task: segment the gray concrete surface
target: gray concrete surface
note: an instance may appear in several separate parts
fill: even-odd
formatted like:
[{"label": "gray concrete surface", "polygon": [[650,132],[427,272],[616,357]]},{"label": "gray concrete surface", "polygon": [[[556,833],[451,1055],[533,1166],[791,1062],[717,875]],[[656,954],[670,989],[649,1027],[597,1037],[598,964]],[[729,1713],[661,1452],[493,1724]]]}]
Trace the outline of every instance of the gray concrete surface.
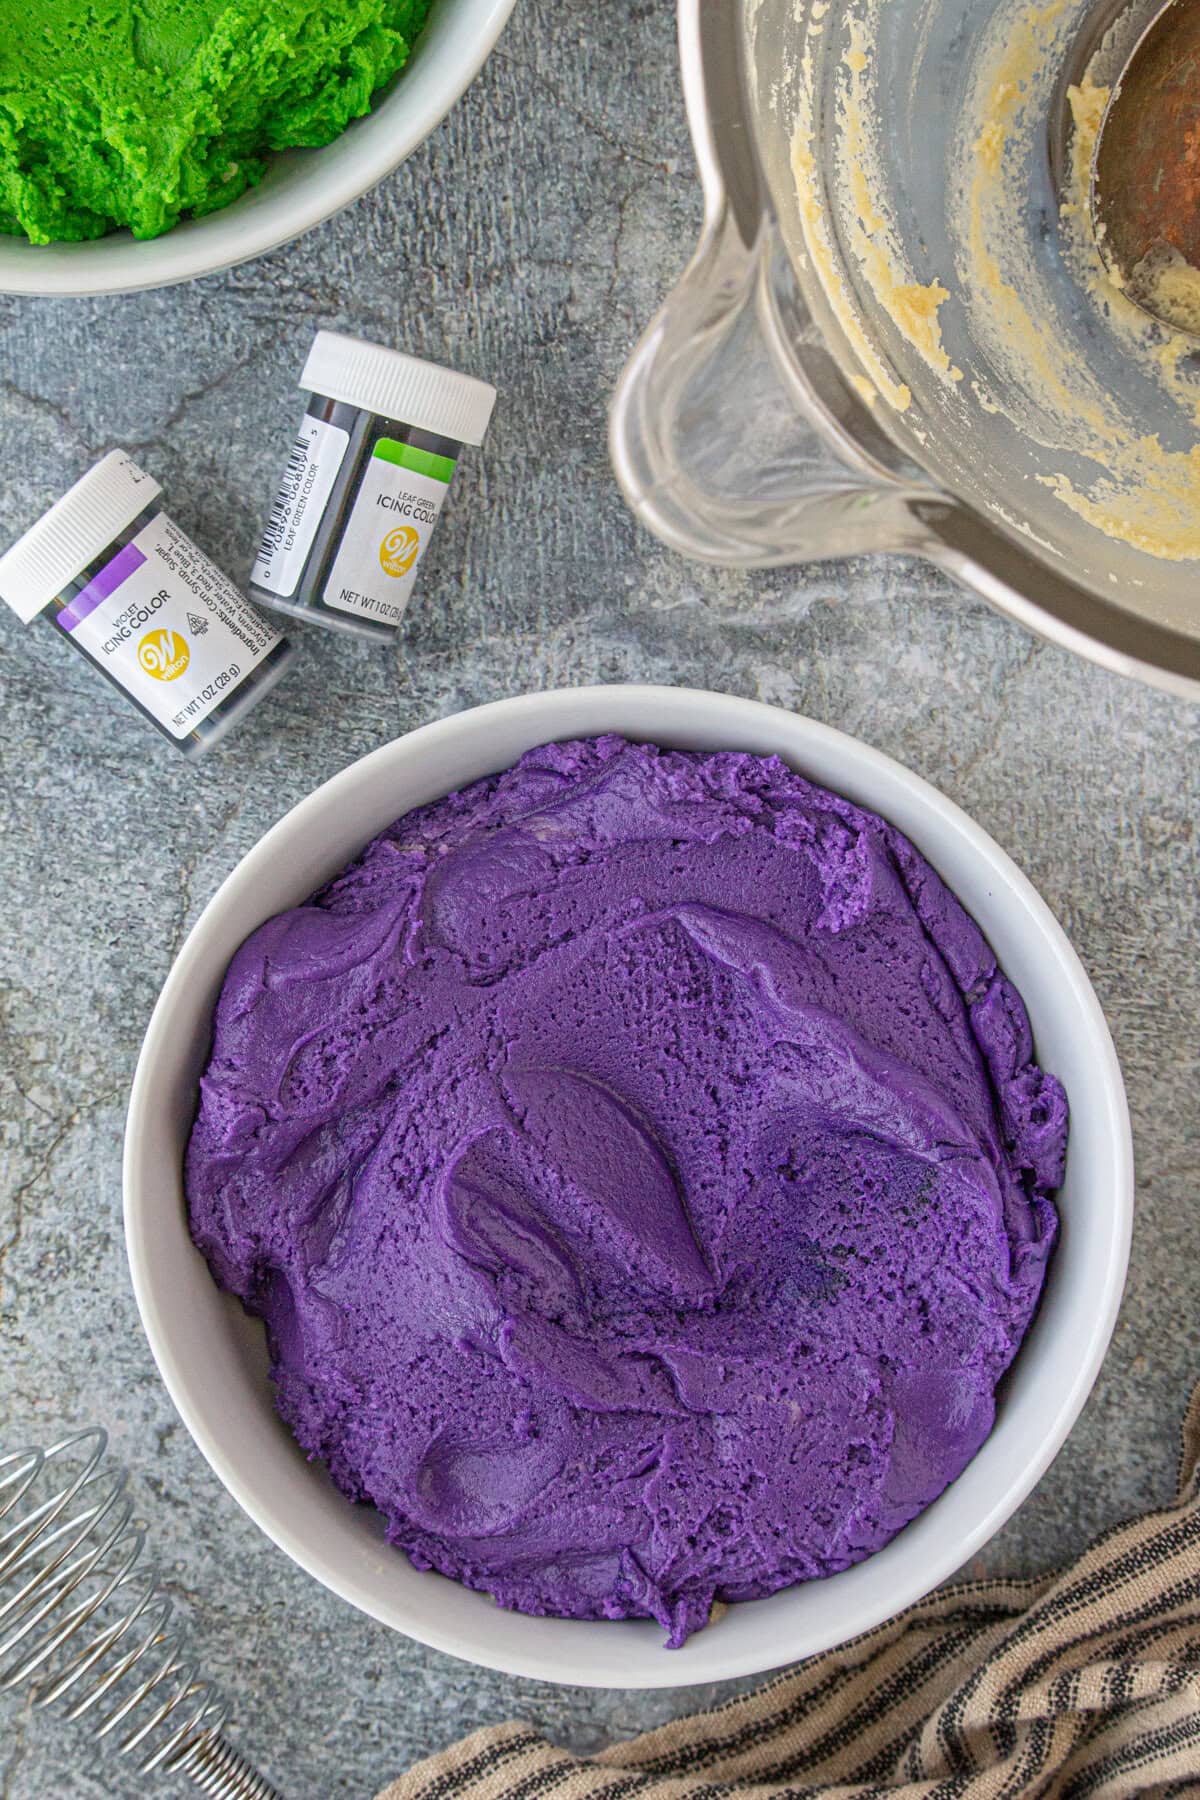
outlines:
[{"label": "gray concrete surface", "polygon": [[[1196,711],[1043,647],[925,568],[888,561],[741,576],[688,567],[637,530],[620,501],[605,461],[605,402],[631,342],[692,247],[699,211],[676,78],[670,0],[523,0],[501,47],[453,117],[377,192],[299,243],[235,272],[161,294],[70,303],[0,299],[0,538],[7,539],[111,443],[133,448],[166,484],[175,515],[241,579],[296,411],[295,376],[316,323],[393,341],[493,377],[502,399],[485,454],[468,459],[397,653],[306,632],[300,666],[246,727],[198,769],[175,757],[48,631],[3,618],[4,1179],[0,1199],[0,1423],[4,1436],[48,1438],[78,1420],[109,1424],[200,1655],[234,1699],[240,1735],[290,1796],[369,1796],[401,1767],[482,1723],[519,1715],[584,1751],[675,1714],[711,1693],[598,1694],[488,1675],[388,1634],[317,1588],[240,1515],[178,1423],[144,1344],[129,1287],[121,1237],[119,1161],[126,1089],[153,998],[188,926],[223,875],[287,807],[335,770],[400,731],[478,701],[554,683],[650,678],[754,695],[839,725],[898,757],[946,789],[1014,854],[1066,925],[1099,988],[1126,1072],[1136,1129],[1140,1211],[1129,1291],[1108,1363],[1081,1423],[1047,1479],[973,1570],[1035,1571],[1069,1555],[1100,1527],[1170,1491],[1178,1421],[1200,1364],[1200,1053],[1196,823],[1200,805]],[[0,1698],[0,1800],[142,1791],[77,1730]]]}]

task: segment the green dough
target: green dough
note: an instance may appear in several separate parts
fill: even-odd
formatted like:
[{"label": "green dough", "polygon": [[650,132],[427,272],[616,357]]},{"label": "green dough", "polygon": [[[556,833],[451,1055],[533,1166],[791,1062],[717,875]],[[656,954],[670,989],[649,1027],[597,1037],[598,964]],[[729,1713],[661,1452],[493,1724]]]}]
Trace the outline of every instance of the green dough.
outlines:
[{"label": "green dough", "polygon": [[404,65],[433,0],[0,0],[0,229],[38,243],[92,238],[123,225],[141,239],[161,234],[187,213],[203,215],[225,205],[263,177],[266,153],[288,147],[324,145],[371,107],[373,97]]}]

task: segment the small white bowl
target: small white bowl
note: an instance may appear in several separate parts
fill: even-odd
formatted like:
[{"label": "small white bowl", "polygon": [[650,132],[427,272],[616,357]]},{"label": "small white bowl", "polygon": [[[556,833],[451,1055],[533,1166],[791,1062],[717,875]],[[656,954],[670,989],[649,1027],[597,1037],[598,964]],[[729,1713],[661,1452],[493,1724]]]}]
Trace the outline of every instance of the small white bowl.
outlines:
[{"label": "small white bowl", "polygon": [[[1006,854],[949,800],[903,767],[837,731],[773,707],[713,693],[653,686],[611,686],[547,692],[484,706],[419,729],[361,759],[300,803],[242,860],[201,914],[168,976],[147,1032],[129,1104],[125,1155],[125,1223],[134,1287],[151,1348],[180,1415],[218,1476],[263,1531],[319,1581],[373,1617],[433,1647],[511,1674],[596,1686],[651,1688],[706,1682],[765,1670],[824,1650],[883,1622],[955,1572],[998,1530],[1045,1471],[1077,1417],[1098,1372],[1114,1323],[1127,1267],[1132,1211],[1132,1141],[1121,1076],[1106,1022],[1080,961],[1046,906]],[[306,898],[397,816],[512,763],[526,750],[547,741],[612,732],[678,748],[776,753],[803,774],[886,816],[915,842],[979,922],[1029,1007],[1039,1060],[1064,1081],[1072,1109],[1067,1174],[1059,1199],[1063,1229],[1038,1315],[1003,1388],[994,1431],[966,1470],[932,1506],[878,1553],[846,1572],[734,1607],[676,1652],[663,1649],[661,1627],[649,1622],[577,1622],[517,1615],[436,1574],[419,1572],[384,1540],[379,1514],[345,1500],[318,1464],[310,1464],[274,1410],[263,1328],[218,1289],[188,1233],[181,1169],[219,988],[236,947],[266,918]]]},{"label": "small white bowl", "polygon": [[124,229],[93,241],[35,246],[18,237],[0,236],[0,292],[64,296],[139,291],[207,275],[262,254],[303,234],[363,194],[394,170],[433,131],[479,72],[514,6],[516,0],[437,0],[409,61],[392,88],[368,116],[354,122],[327,147],[276,154],[261,184],[213,214],[186,220],[158,238],[139,241]]}]

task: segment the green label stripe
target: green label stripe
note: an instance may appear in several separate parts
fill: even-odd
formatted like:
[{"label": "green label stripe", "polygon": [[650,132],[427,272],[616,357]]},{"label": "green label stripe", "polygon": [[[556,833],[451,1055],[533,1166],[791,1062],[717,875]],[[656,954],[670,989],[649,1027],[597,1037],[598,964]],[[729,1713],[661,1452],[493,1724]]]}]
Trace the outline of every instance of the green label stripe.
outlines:
[{"label": "green label stripe", "polygon": [[392,464],[424,475],[432,479],[449,484],[453,476],[456,464],[453,458],[429,452],[384,436],[378,440],[374,447],[373,456]]}]

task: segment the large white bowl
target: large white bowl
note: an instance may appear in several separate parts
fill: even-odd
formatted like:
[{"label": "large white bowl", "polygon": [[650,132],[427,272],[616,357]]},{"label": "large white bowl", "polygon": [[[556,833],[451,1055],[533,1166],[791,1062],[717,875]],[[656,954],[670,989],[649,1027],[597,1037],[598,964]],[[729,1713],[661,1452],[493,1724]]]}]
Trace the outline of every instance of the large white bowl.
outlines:
[{"label": "large white bowl", "polygon": [[[712,693],[651,686],[614,686],[548,692],[499,702],[423,727],[363,758],[297,805],[237,866],[199,917],[166,981],[148,1030],[130,1098],[125,1155],[125,1222],[134,1289],[154,1356],[181,1416],[222,1482],[266,1534],[322,1583],[380,1621],[439,1649],[509,1673],[595,1686],[669,1687],[758,1672],[823,1650],[885,1620],[954,1572],[996,1532],[1046,1469],[1071,1428],[1096,1377],[1114,1324],[1127,1264],[1132,1208],[1131,1132],[1120,1072],[1102,1012],[1079,960],[1046,906],[1006,854],[951,802],[905,768],[837,731],[773,707]],[[574,1622],[517,1615],[436,1574],[418,1572],[384,1540],[379,1516],[368,1506],[352,1506],[304,1456],[273,1408],[263,1328],[217,1288],[188,1234],[181,1171],[216,1000],[229,960],[246,935],[279,909],[301,902],[399,814],[510,764],[529,748],[551,740],[611,731],[679,748],[777,753],[794,768],[884,815],[911,837],[976,917],[1028,1004],[1040,1060],[1065,1082],[1072,1111],[1067,1175],[1060,1196],[1062,1232],[1039,1314],[1005,1383],[993,1432],[968,1468],[938,1501],[871,1559],[831,1578],[735,1607],[676,1652],[665,1651],[659,1626],[646,1622]]]},{"label": "large white bowl", "polygon": [[158,238],[138,242],[125,230],[92,241],[33,246],[22,238],[0,236],[0,292],[49,295],[79,295],[138,291],[210,274],[266,252],[304,233],[367,191],[397,167],[438,125],[478,73],[512,10],[516,0],[437,0],[409,61],[392,88],[368,116],[352,123],[334,142],[317,150],[296,150],[276,155],[262,183],[222,210],[184,222]]}]

